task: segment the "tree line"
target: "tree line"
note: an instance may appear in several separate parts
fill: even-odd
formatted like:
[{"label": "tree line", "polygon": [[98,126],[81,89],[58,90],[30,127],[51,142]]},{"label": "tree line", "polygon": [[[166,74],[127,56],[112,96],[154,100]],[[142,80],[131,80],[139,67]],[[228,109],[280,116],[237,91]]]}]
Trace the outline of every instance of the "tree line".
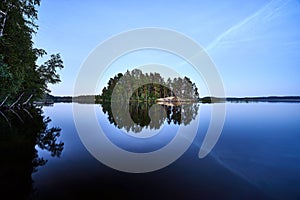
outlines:
[{"label": "tree line", "polygon": [[192,100],[199,100],[199,94],[198,89],[194,83],[187,77],[182,78],[180,77],[174,78],[173,80],[169,78],[166,80],[158,73],[143,73],[140,69],[135,69],[131,71],[127,70],[124,74],[120,73],[109,79],[107,86],[103,88],[101,96],[102,101],[111,101],[113,96],[116,95],[118,100],[143,101],[153,101],[159,98],[169,97],[173,96],[177,98]]},{"label": "tree line", "polygon": [[40,4],[40,0],[1,0],[0,5],[0,80],[1,84],[0,91],[0,107],[8,106],[12,107],[16,105],[27,104],[42,97],[45,93],[50,92],[47,86],[49,84],[54,84],[60,82],[60,77],[56,70],[63,68],[63,62],[59,54],[51,54],[49,60],[40,65],[37,65],[37,59],[44,56],[48,53],[43,49],[35,48],[32,38],[33,34],[37,34],[38,27],[36,23],[35,23],[38,18],[38,13],[37,8]]}]

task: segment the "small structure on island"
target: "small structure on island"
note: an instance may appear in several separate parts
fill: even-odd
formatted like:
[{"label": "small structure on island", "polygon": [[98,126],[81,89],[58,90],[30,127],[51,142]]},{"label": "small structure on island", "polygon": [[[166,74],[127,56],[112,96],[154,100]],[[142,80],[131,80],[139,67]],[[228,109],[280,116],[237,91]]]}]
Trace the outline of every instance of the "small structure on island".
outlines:
[{"label": "small structure on island", "polygon": [[185,99],[174,96],[169,96],[171,97],[160,98],[156,99],[156,103],[158,104],[167,105],[173,106],[171,105],[179,105],[193,103],[197,101],[194,99]]}]

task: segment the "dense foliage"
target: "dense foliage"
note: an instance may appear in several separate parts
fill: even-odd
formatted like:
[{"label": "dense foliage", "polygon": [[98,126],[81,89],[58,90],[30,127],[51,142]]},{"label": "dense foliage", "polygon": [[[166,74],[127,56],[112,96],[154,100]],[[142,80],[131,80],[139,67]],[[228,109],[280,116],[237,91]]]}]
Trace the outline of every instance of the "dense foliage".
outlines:
[{"label": "dense foliage", "polygon": [[163,77],[158,73],[143,73],[140,69],[135,69],[131,71],[127,71],[124,75],[121,73],[110,79],[107,86],[103,88],[101,97],[103,101],[111,101],[113,93],[118,95],[118,100],[127,100],[150,101],[155,100],[159,98],[163,98],[173,96],[179,98],[193,100],[197,100],[199,97],[198,89],[194,83],[187,77],[181,78],[182,77],[174,78],[172,81],[169,77],[166,82]]},{"label": "dense foliage", "polygon": [[54,84],[60,82],[60,78],[56,70],[63,68],[63,63],[59,54],[51,55],[50,60],[39,66],[36,64],[38,58],[46,55],[46,51],[42,49],[33,48],[32,34],[36,33],[38,26],[34,23],[37,18],[37,11],[36,7],[40,5],[40,0],[1,0],[0,5],[0,80],[1,84],[0,91],[0,103],[7,99],[6,104],[10,104],[21,96],[22,98],[19,102],[28,102],[41,97],[45,92],[49,92],[46,84]]}]

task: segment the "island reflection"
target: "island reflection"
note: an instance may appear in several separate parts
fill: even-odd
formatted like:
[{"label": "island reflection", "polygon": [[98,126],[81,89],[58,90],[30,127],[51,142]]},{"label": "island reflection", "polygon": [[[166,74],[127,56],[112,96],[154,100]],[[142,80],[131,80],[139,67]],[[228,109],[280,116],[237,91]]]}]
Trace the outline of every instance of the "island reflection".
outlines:
[{"label": "island reflection", "polygon": [[141,102],[133,101],[131,102],[118,102],[118,106],[114,106],[114,112],[112,111],[112,107],[110,102],[102,103],[102,111],[106,114],[108,119],[111,124],[120,129],[126,130],[127,132],[131,131],[135,133],[139,133],[145,128],[152,130],[160,129],[163,124],[187,125],[191,123],[191,121],[195,119],[198,114],[199,104],[195,103],[187,104],[174,104],[170,103],[166,104],[160,104],[148,102]]}]

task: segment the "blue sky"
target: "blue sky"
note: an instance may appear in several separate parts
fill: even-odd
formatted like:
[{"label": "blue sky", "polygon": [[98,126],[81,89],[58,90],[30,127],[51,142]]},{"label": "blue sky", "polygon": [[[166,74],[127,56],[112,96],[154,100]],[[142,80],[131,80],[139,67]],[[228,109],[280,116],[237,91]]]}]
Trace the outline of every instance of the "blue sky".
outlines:
[{"label": "blue sky", "polygon": [[[93,49],[106,39],[121,32],[137,28],[150,27],[158,27],[170,29],[180,32],[195,40],[205,49],[217,68],[222,78],[227,96],[300,95],[300,14],[300,2],[295,0],[276,0],[242,1],[235,0],[221,1],[160,1],[156,0],[152,1],[112,1],[90,0],[86,1],[54,0],[49,1],[43,0],[39,9],[39,31],[34,37],[35,46],[46,49],[49,54],[54,53],[60,53],[64,61],[65,68],[60,72],[62,83],[50,87],[53,95],[72,95],[76,78],[82,64]],[[109,77],[132,68],[138,65],[149,63],[160,63],[175,66],[182,61],[176,57],[160,52],[146,51],[131,54],[117,60],[100,83],[99,92]],[[174,67],[182,76],[189,76],[197,84],[201,91],[201,95],[207,95],[207,91],[203,88],[201,80],[188,68]]]}]

